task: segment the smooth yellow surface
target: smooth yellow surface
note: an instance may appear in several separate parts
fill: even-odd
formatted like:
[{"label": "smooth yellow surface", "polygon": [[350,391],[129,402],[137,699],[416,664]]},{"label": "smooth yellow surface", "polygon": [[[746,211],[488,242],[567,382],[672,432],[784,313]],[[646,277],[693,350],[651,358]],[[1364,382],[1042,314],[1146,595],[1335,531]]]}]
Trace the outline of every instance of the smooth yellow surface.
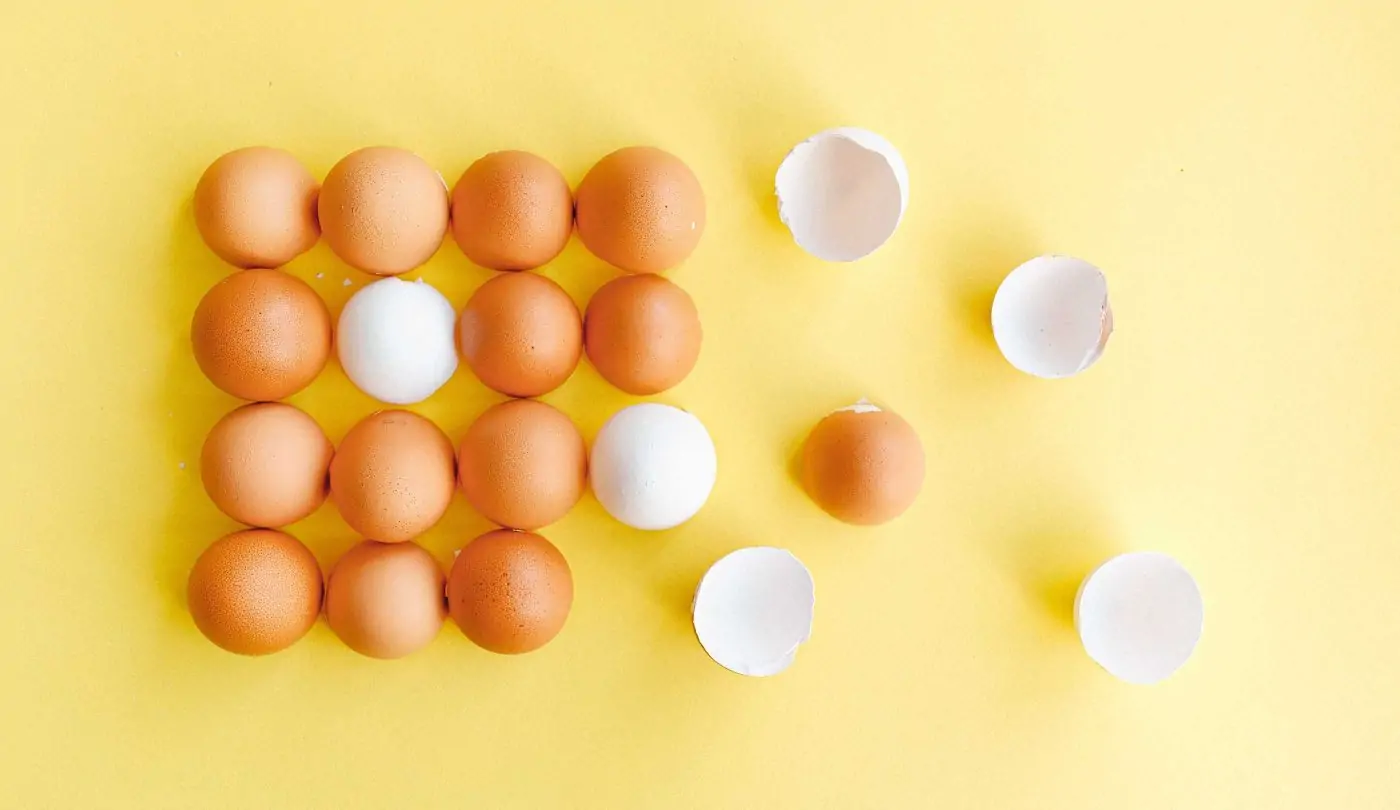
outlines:
[{"label": "smooth yellow surface", "polygon": [[[1400,800],[1400,5],[1374,0],[1118,2],[1084,0],[530,3],[44,2],[11,4],[0,21],[0,213],[4,563],[0,575],[0,806],[19,808],[1234,808],[1386,808]],[[188,321],[201,294],[228,270],[198,241],[189,201],[201,169],[223,151],[258,142],[292,149],[319,175],[351,148],[382,143],[414,148],[453,181],[476,156],[501,147],[536,150],[577,181],[596,158],[623,144],[656,143],[687,159],[709,195],[709,231],[690,261],[671,275],[698,301],[707,338],[694,375],[665,397],[704,419],[718,446],[722,476],[702,515],[677,531],[648,536],[614,524],[591,498],[547,532],[574,566],[578,601],[563,635],[538,654],[508,659],[477,650],[450,626],[428,650],[396,664],[357,658],[322,625],[290,651],[257,661],[222,653],[197,634],[182,605],[185,574],[203,546],[235,527],[204,498],[195,467],[204,431],[236,403],[202,378],[187,348]],[[901,147],[914,181],[907,218],[887,248],[856,266],[825,265],[799,252],[776,219],[770,178],[787,148],[812,132],[841,123],[872,127]],[[1206,599],[1206,632],[1194,658],[1174,679],[1151,689],[1117,684],[1081,653],[1068,616],[1076,581],[1107,555],[1136,548],[1169,551],[1196,573]],[[812,568],[819,591],[814,635],[787,674],[744,680],[710,663],[692,636],[687,611],[698,576],[721,554],[751,543],[788,546]],[[791,478],[792,453],[820,415],[864,395],[896,409],[919,429],[930,460],[923,497],[901,520],[875,530],[842,527],[813,508]],[[1018,262],[1046,251],[1079,254],[1107,269],[1118,329],[1101,363],[1079,379],[1044,383],[1015,372],[997,354],[986,323],[995,283]],[[336,439],[375,406],[334,368],[296,398]],[[549,400],[574,416],[588,436],[628,401],[585,366]],[[457,438],[494,398],[464,369],[421,410]],[[290,266],[338,307],[367,280],[320,247]],[[422,274],[460,307],[486,276],[448,242]],[[582,302],[612,274],[575,242],[547,271]],[[327,566],[356,539],[329,505],[294,529]],[[442,561],[485,526],[460,499],[423,543]]]}]

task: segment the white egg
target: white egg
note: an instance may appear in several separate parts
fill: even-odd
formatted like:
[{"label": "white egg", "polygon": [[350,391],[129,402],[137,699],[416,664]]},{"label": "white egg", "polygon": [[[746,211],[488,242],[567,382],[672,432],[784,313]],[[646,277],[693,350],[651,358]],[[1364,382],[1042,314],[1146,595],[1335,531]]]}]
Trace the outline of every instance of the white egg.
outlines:
[{"label": "white egg", "polygon": [[456,313],[449,301],[436,289],[422,281],[410,282],[395,278],[386,278],[362,288],[348,301],[339,318],[336,340],[339,360],[348,377],[362,391],[380,401],[393,404],[413,404],[428,398],[452,377],[458,365],[455,338]]},{"label": "white egg", "polygon": [[909,191],[909,172],[897,149],[883,137],[868,130],[846,127],[822,131],[794,147],[781,163],[774,182],[780,217],[800,247],[818,258],[835,262],[849,262],[865,257],[883,245],[895,232],[907,207]]},{"label": "white egg", "polygon": [[1014,269],[1000,284],[992,304],[991,321],[995,340],[1004,357],[1017,369],[1041,378],[1064,378],[1086,370],[1101,356],[1113,330],[1113,318],[1108,298],[1106,277],[1098,268],[1086,261],[1068,256],[1043,256],[1031,260]]},{"label": "white egg", "polygon": [[1166,679],[1189,660],[1203,632],[1203,604],[1199,588],[1190,573],[1174,558],[1159,552],[1137,552],[1118,555],[1103,563],[1085,578],[1077,595],[1074,608],[1075,623],[1085,649],[1091,659],[1120,680],[1136,684],[1150,684]]},{"label": "white egg", "polygon": [[709,656],[723,667],[739,674],[762,677],[779,674],[794,662],[798,647],[810,638],[815,602],[814,582],[808,569],[789,551],[771,547],[751,547],[738,550],[723,557],[708,570],[697,589],[692,606],[693,621],[698,640]]},{"label": "white egg", "polygon": [[715,483],[717,468],[715,447],[703,424],[693,414],[667,405],[648,403],[627,407],[615,414],[604,426],[595,440],[590,457],[590,477],[593,491],[604,508],[618,521],[637,529],[658,530],[673,528],[694,516],[705,503]]}]

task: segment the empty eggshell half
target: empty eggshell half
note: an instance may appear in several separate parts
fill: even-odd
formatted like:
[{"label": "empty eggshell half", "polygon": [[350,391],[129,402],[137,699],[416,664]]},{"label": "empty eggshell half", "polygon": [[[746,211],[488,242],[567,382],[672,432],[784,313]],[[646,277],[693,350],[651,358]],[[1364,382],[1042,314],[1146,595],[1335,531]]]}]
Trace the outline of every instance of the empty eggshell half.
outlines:
[{"label": "empty eggshell half", "polygon": [[863,258],[882,246],[895,232],[908,205],[909,171],[897,149],[883,137],[868,130],[847,127],[823,131],[800,143],[790,151],[778,168],[775,185],[780,219],[788,227],[799,247],[825,261],[848,262]]},{"label": "empty eggshell half", "polygon": [[735,551],[720,559],[706,572],[697,589],[692,606],[693,621],[698,640],[709,656],[723,667],[739,674],[758,677],[775,675],[784,670],[795,660],[797,648],[810,637],[815,602],[814,583],[809,570],[789,551],[771,547],[751,547]]},{"label": "empty eggshell half", "polygon": [[1106,278],[1098,268],[1083,260],[1066,256],[1041,256],[1020,265],[1003,280],[994,298],[991,315],[993,333],[1000,351],[1013,366],[1022,371],[1043,378],[1064,378],[1086,370],[1100,357],[1113,330],[1113,319],[1108,299]]},{"label": "empty eggshell half", "polygon": [[1188,571],[1173,558],[1161,552],[1133,552],[1110,558],[1087,576],[1081,585],[1074,606],[1075,624],[1087,654],[1112,675],[1130,684],[1152,684],[1167,678],[1187,662],[1201,636],[1203,625],[1203,603],[1197,584]]}]

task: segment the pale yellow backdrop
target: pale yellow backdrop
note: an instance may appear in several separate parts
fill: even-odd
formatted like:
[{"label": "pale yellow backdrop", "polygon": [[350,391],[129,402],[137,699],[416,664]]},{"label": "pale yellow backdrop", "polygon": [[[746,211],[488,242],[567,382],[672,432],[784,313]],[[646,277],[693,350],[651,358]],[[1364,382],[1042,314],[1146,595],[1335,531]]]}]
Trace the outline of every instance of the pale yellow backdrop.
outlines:
[{"label": "pale yellow backdrop", "polygon": [[[11,3],[0,19],[0,382],[0,515],[0,808],[1136,808],[1396,808],[1400,792],[1400,5],[1379,0],[1005,0],[717,2],[82,2]],[[686,158],[708,192],[710,225],[698,252],[672,276],[699,302],[707,337],[696,372],[667,396],[708,423],[722,471],[709,506],[683,529],[649,536],[615,525],[590,497],[548,533],[574,566],[578,601],[564,633],[540,654],[510,659],[476,650],[450,625],[427,651],[396,664],[357,658],[322,625],[287,653],[252,661],[218,651],[197,634],[183,608],[184,575],[202,547],[234,526],[206,501],[194,467],[205,430],[235,403],[200,376],[187,348],[187,322],[200,295],[228,270],[200,245],[188,204],[200,170],[222,151],[256,142],[290,148],[320,174],[351,148],[387,143],[415,149],[451,179],[489,149],[533,149],[577,181],[596,158],[623,144],[656,143]],[[902,149],[914,181],[907,219],[888,247],[856,266],[824,265],[798,251],[776,219],[769,184],[785,149],[811,132],[846,123],[877,129]],[[1082,655],[1068,619],[1074,585],[1102,557],[1134,548],[1169,551],[1196,573],[1206,598],[1206,632],[1195,657],[1172,681],[1147,689],[1117,684]],[[819,591],[814,635],[791,671],[771,680],[740,679],[709,662],[691,635],[686,608],[700,573],[722,553],[750,543],[788,546],[812,568]],[[930,460],[923,497],[902,519],[874,531],[837,525],[807,502],[790,475],[792,452],[818,417],[863,395],[897,409],[919,429]],[[991,344],[986,314],[997,279],[1022,260],[1047,251],[1078,254],[1106,268],[1119,329],[1101,363],[1080,379],[1043,383],[1012,371]],[[337,438],[375,406],[333,368],[294,400]],[[624,399],[585,366],[552,397],[591,436]],[[465,370],[420,409],[456,438],[493,399]],[[320,247],[289,267],[338,307],[367,280]],[[422,273],[459,307],[486,276],[448,243]],[[611,273],[576,243],[545,271],[583,302]],[[355,539],[329,505],[294,529],[328,566]],[[442,561],[485,525],[460,499],[424,543]]]}]

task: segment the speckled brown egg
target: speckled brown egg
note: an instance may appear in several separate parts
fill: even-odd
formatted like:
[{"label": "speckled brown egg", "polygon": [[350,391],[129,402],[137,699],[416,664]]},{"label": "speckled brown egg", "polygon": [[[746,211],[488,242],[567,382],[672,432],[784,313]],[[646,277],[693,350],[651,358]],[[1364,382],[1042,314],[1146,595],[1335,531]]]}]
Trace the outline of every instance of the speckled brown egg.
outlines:
[{"label": "speckled brown egg", "polygon": [[257,269],[232,274],[215,285],[201,300],[194,314],[191,335],[194,355],[202,371],[216,386],[233,396],[252,401],[271,401],[290,396],[310,384],[324,367],[331,352],[332,324],[326,305],[308,284],[279,270]]},{"label": "speckled brown egg", "polygon": [[898,414],[864,403],[832,413],[818,423],[806,440],[801,455],[801,481],[808,494],[818,506],[839,520],[858,525],[877,525],[898,517],[914,502],[922,486],[925,470],[925,458],[921,443],[913,428]]},{"label": "speckled brown egg", "polygon": [[455,486],[455,463],[452,443],[435,424],[423,417],[405,410],[388,410],[374,413],[354,426],[342,441],[330,466],[330,495],[347,523],[366,538],[391,543],[413,539],[433,526],[448,508]]},{"label": "speckled brown egg", "polygon": [[449,206],[447,190],[440,174],[418,156],[406,150],[389,147],[370,147],[351,153],[334,166],[323,181],[318,207],[323,237],[334,252],[349,265],[369,273],[386,276],[403,274],[426,263],[441,245],[448,226]]},{"label": "speckled brown egg", "polygon": [[458,321],[458,342],[462,357],[481,382],[496,391],[515,397],[531,397],[543,395],[563,384],[576,368],[582,353],[582,321],[577,307],[567,293],[553,281],[532,273],[513,273],[496,276],[481,286],[469,300]]},{"label": "speckled brown egg", "polygon": [[198,628],[210,641],[228,651],[246,655],[263,655],[283,650],[304,636],[314,624],[321,608],[322,576],[314,554],[295,538],[278,530],[252,529],[229,534],[214,543],[197,559],[189,577],[187,589],[188,608]]},{"label": "speckled brown egg", "polygon": [[460,178],[452,193],[452,228],[456,243],[473,263],[495,270],[512,271],[533,269],[549,262],[564,249],[573,228],[573,201],[569,185],[559,170],[542,158],[524,151],[502,151],[487,155],[473,163]]},{"label": "speckled brown egg", "polygon": [[461,444],[458,464],[460,485],[467,499],[480,514],[499,525],[520,529],[537,529],[559,520],[580,500],[586,486],[587,454],[584,440],[570,419],[558,410],[542,402],[521,399],[505,402],[488,409],[469,429]]},{"label": "speckled brown egg", "polygon": [[365,540],[347,551],[331,569],[326,582],[325,611],[328,625],[348,647],[366,656],[383,659],[399,658],[426,647],[437,635],[446,617],[445,577],[437,563],[426,550],[412,542],[388,544]]},{"label": "speckled brown egg", "polygon": [[267,147],[249,147],[228,153],[215,160],[202,175],[195,189],[193,207],[197,227],[206,244],[223,260],[240,268],[274,268],[282,266],[313,247],[319,235],[316,209],[319,183],[293,155],[283,150]]},{"label": "speckled brown egg", "polygon": [[580,238],[593,254],[626,272],[662,272],[677,266],[691,254],[702,236],[706,222],[704,193],[695,175],[678,157],[652,147],[628,147],[609,154],[597,163],[582,180],[575,195],[577,225]]},{"label": "speckled brown egg", "polygon": [[227,414],[211,429],[202,448],[200,470],[206,492],[217,507],[232,519],[255,527],[280,527],[297,521],[313,513],[326,498],[328,469],[333,455],[333,447],[313,418],[295,407],[283,403],[267,402],[246,405]]},{"label": "speckled brown egg", "polygon": [[573,586],[571,571],[562,553],[546,539],[533,533],[499,530],[480,536],[462,548],[455,560],[448,577],[447,594],[450,615],[465,635],[479,646],[496,653],[515,654],[533,651],[551,641],[563,627],[572,604]]},{"label": "speckled brown egg", "polygon": [[630,394],[649,395],[664,391],[678,384],[690,373],[698,358],[702,340],[702,331],[697,309],[691,297],[680,287],[660,276],[643,274],[616,278],[600,288],[588,304],[584,325],[585,349],[592,364],[609,383]]}]

